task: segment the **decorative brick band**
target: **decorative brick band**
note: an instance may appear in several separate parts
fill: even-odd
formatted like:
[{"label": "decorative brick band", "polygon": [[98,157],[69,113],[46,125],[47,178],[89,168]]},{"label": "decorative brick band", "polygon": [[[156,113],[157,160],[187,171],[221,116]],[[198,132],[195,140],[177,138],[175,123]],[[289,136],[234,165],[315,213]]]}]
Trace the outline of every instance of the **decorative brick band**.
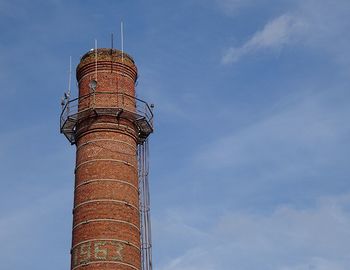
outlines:
[{"label": "decorative brick band", "polygon": [[93,264],[110,263],[124,265],[136,270],[138,270],[140,269],[130,264],[118,261],[91,261],[93,262],[84,263],[72,268],[72,270],[74,270],[80,267],[82,267]]},{"label": "decorative brick band", "polygon": [[77,224],[73,227],[73,230],[78,227],[85,224],[95,222],[111,222],[122,223],[127,224],[135,228],[139,231],[140,231],[139,227],[138,227],[134,224],[131,223],[124,220],[114,219],[108,218],[105,218],[101,219],[94,219],[86,220]]},{"label": "decorative brick band", "polygon": [[[108,126],[116,126],[116,128],[114,129],[101,128],[101,130],[111,130],[116,132],[125,134],[131,136],[129,135],[134,136],[135,130],[129,126],[127,125],[120,124],[118,123],[108,122]],[[94,128],[94,126],[98,125],[107,124],[105,123],[96,123],[94,124],[90,127],[94,129],[90,130],[93,132],[97,130],[98,132],[99,130],[98,128]],[[124,130],[124,131],[120,129],[123,128]]]},{"label": "decorative brick band", "polygon": [[130,146],[136,153],[136,149],[137,150],[135,146],[127,142],[121,140],[109,139],[97,139],[93,140],[87,141],[81,144],[77,147],[77,151],[84,146],[88,145],[89,144],[95,144],[93,143],[105,141],[112,142],[120,143]]},{"label": "decorative brick band", "polygon": [[125,184],[130,186],[136,190],[138,192],[139,192],[138,188],[136,186],[129,182],[124,180],[116,179],[93,179],[89,180],[86,180],[82,182],[78,185],[75,188],[75,190],[82,186],[90,183],[99,182],[116,182]]},{"label": "decorative brick band", "polygon": [[77,205],[73,208],[73,212],[79,207],[86,204],[93,203],[106,202],[122,204],[129,206],[137,210],[139,210],[140,209],[136,206],[126,201],[110,199],[96,199],[92,200],[89,200],[81,203]]},{"label": "decorative brick band", "polygon": [[[136,143],[137,143],[137,139],[134,133],[129,132],[121,130],[117,128],[116,129],[108,128],[93,128],[92,130],[88,130],[83,132],[78,136],[79,138],[83,136],[84,135],[91,133],[100,132],[100,131],[104,132],[106,131],[119,133],[130,136],[133,138]],[[109,127],[110,125],[123,126],[125,125],[114,124],[112,123],[108,123]],[[130,126],[129,129],[131,129]]]},{"label": "decorative brick band", "polygon": [[136,173],[138,173],[136,166],[124,160],[112,159],[92,159],[87,161],[81,162],[82,163],[76,165],[75,170],[75,172],[83,165],[94,162],[105,161],[109,162],[113,162],[122,163],[129,166],[133,168]]},{"label": "decorative brick band", "polygon": [[[124,77],[130,79],[133,83],[135,80],[132,75],[126,74],[126,72],[116,71],[114,69],[110,70],[112,69],[106,70],[108,69],[102,69],[98,68],[98,73],[100,74],[105,73],[109,74],[113,73]],[[95,68],[91,71],[91,69],[90,68],[90,72],[85,74],[79,79],[78,83],[80,83],[81,80],[88,76],[91,76],[95,72]]]},{"label": "decorative brick band", "polygon": [[[100,125],[104,125],[107,123],[97,122],[99,123],[95,123],[90,126],[91,129],[85,132],[88,133],[99,131],[112,131],[125,134],[125,135],[134,136],[135,130],[129,126],[127,125],[121,124],[119,123],[107,122],[108,126],[116,126],[116,128],[115,129],[102,127],[104,128],[97,128],[93,126]],[[125,130],[122,130],[123,129]]]},{"label": "decorative brick band", "polygon": [[140,247],[137,246],[127,241],[119,239],[103,238],[101,239],[90,239],[82,241],[76,244],[72,247],[71,251],[71,253],[73,249],[82,244],[94,241],[114,241],[118,242],[131,246],[135,248],[139,251],[140,251]]}]

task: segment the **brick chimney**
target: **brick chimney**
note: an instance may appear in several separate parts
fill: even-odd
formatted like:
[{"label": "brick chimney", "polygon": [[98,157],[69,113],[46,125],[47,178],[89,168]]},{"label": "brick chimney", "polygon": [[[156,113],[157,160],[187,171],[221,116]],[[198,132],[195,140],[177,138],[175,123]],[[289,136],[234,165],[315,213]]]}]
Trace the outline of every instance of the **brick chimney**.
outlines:
[{"label": "brick chimney", "polygon": [[71,262],[71,269],[98,270],[120,270],[143,269],[141,260],[142,248],[142,221],[140,224],[140,191],[139,182],[140,174],[138,166],[138,147],[146,141],[149,134],[153,131],[152,124],[152,112],[148,104],[135,98],[135,83],[137,79],[137,68],[132,57],[116,49],[95,49],[85,54],[77,67],[76,74],[79,90],[79,97],[75,99],[68,98],[64,103],[61,118],[61,131],[76,148],[75,184],[74,197]]}]

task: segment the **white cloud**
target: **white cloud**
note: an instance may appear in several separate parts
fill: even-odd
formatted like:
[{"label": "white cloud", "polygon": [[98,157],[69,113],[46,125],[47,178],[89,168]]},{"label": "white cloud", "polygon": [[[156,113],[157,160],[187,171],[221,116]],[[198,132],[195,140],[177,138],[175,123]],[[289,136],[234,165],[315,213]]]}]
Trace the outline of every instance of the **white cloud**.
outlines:
[{"label": "white cloud", "polygon": [[253,53],[260,50],[267,49],[278,49],[288,44],[297,40],[305,30],[306,26],[306,23],[300,19],[291,15],[285,14],[267,23],[262,30],[257,32],[245,43],[239,47],[232,47],[227,50],[222,59],[223,64],[232,63],[238,61],[241,57],[247,54]]},{"label": "white cloud", "polygon": [[211,259],[211,255],[209,250],[205,250],[201,248],[194,248],[190,250],[189,250],[182,255],[172,260],[164,266],[159,269],[162,270],[196,270],[200,269],[205,270],[213,270],[217,269],[214,263],[212,263]]},{"label": "white cloud", "polygon": [[[181,254],[169,260],[162,258],[159,270],[201,269],[210,270],[214,269],[271,270],[346,270],[350,262],[348,252],[350,245],[349,239],[350,235],[350,214],[348,210],[350,205],[350,193],[342,196],[324,198],[317,201],[315,206],[301,209],[286,205],[277,207],[270,213],[260,214],[255,214],[244,212],[235,212],[229,211],[218,219],[211,228],[202,228],[202,239],[192,237],[183,227],[196,227],[193,217],[189,219],[185,218],[177,221],[186,224],[177,224],[178,230],[173,229],[171,233],[179,239],[186,238],[185,243],[180,241],[175,242],[163,237],[161,245],[165,247],[170,243],[181,248]],[[183,209],[184,218],[191,213],[201,219],[206,214],[203,209],[195,211],[191,209]],[[169,219],[161,224],[164,228],[172,224],[168,224]],[[189,245],[186,249],[182,247]]]},{"label": "white cloud", "polygon": [[[348,48],[350,43],[347,33],[350,23],[348,16],[350,9],[349,1],[345,0],[340,0],[336,2],[329,0],[320,1],[314,0],[306,0],[300,1],[288,1],[283,14],[272,19],[264,25],[262,30],[255,32],[250,39],[240,46],[233,46],[227,49],[222,58],[222,63],[226,64],[235,62],[244,56],[269,50],[277,50],[281,49],[285,46],[289,46],[297,44],[302,44],[313,50],[317,49],[327,53],[336,61],[342,63],[350,63],[350,56]],[[225,0],[221,0],[229,6],[235,7],[235,1]],[[261,5],[260,1],[249,1],[254,3],[254,7]],[[280,2],[273,5],[279,4],[280,9],[284,9]],[[228,7],[225,12],[231,12]],[[224,5],[221,2],[220,6]]]}]

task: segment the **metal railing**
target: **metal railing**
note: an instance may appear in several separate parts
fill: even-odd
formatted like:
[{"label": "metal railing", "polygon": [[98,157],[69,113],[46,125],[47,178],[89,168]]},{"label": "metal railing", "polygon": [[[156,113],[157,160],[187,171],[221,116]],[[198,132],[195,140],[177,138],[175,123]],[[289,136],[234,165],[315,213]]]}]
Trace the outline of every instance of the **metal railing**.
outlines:
[{"label": "metal railing", "polygon": [[[60,117],[60,124],[61,130],[64,125],[69,117],[74,117],[78,120],[80,120],[86,111],[97,109],[120,109],[126,111],[135,115],[134,117],[143,118],[153,126],[153,113],[148,103],[134,96],[121,92],[108,92],[96,91],[71,100],[68,100],[63,107]],[[107,102],[101,102],[101,99],[105,99],[112,100],[105,104],[103,104]]]}]

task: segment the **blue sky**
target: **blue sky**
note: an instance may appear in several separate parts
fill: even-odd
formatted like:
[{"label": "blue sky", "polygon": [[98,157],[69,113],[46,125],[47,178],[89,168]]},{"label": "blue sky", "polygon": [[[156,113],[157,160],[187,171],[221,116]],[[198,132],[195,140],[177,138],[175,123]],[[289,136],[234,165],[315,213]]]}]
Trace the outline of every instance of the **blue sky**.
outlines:
[{"label": "blue sky", "polygon": [[227,269],[250,270],[348,270],[350,263],[350,208],[349,167],[350,67],[350,3],[345,0],[206,0],[150,1],[122,0],[116,1],[0,0],[0,79],[2,83],[0,142],[1,177],[0,202],[0,260],[2,269],[69,269],[75,151],[59,132],[60,97],[67,88],[69,59],[71,54],[75,66],[83,54],[94,46],[94,38],[98,39],[98,47],[109,47],[111,31],[119,41],[119,23],[123,19],[125,28],[125,50],[135,58],[139,71],[138,96],[155,104],[155,131],[151,139],[151,185],[154,270],[208,270]]}]

